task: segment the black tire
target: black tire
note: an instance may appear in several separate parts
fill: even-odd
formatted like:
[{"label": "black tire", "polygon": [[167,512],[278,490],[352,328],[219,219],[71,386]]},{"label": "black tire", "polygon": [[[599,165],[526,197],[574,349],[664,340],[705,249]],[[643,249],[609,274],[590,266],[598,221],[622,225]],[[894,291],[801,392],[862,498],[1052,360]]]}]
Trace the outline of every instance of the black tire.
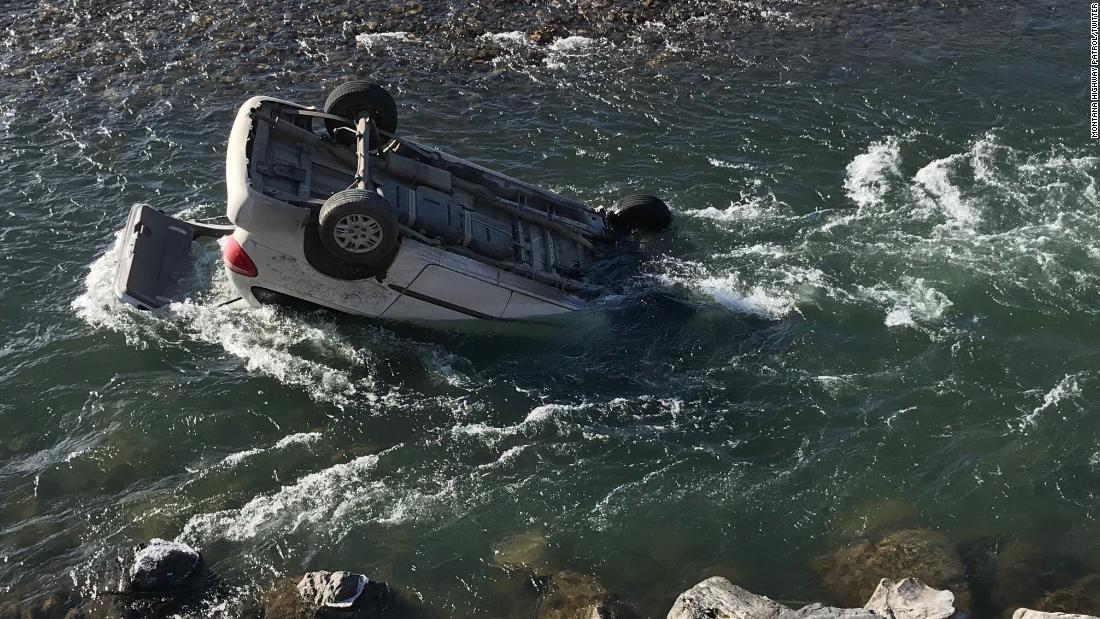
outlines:
[{"label": "black tire", "polygon": [[[380,85],[370,80],[356,80],[342,83],[331,91],[325,103],[324,112],[353,120],[361,113],[369,113],[376,127],[391,134],[396,131],[398,119],[397,107],[393,97]],[[354,131],[336,130],[341,127],[354,128],[351,124],[325,118],[327,132],[337,141],[344,144],[355,144]],[[382,137],[382,145],[372,134],[370,146],[373,150],[388,142],[390,138]]]},{"label": "black tire", "polygon": [[398,241],[398,220],[389,203],[377,193],[353,189],[340,192],[326,200],[320,211],[318,232],[325,249],[340,261],[359,265],[377,262],[393,253]]},{"label": "black tire", "polygon": [[615,205],[606,211],[605,220],[608,226],[614,230],[628,233],[633,232],[658,232],[666,229],[672,222],[672,213],[666,204],[660,199],[655,196],[637,194],[626,196],[617,201]]}]

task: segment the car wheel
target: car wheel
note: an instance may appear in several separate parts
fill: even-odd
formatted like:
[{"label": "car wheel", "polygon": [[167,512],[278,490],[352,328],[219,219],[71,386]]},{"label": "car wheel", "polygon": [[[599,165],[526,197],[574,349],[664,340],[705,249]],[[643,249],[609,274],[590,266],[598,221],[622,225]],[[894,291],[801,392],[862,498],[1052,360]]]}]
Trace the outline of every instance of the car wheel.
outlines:
[{"label": "car wheel", "polygon": [[336,193],[324,202],[319,215],[319,233],[323,244],[330,254],[342,261],[353,264],[364,264],[377,261],[389,255],[396,248],[398,237],[398,224],[397,217],[385,199],[376,193],[357,189]]},{"label": "car wheel", "polygon": [[[396,103],[392,97],[381,85],[369,80],[356,80],[342,83],[332,90],[325,103],[324,112],[354,120],[362,113],[369,113],[377,129],[393,134],[396,130],[398,118]],[[326,118],[325,122],[328,133],[337,141],[344,144],[355,144],[354,127],[349,123]],[[370,144],[371,149],[376,149],[390,140],[383,136],[381,145],[373,134]],[[337,130],[342,127],[351,128],[353,131]]]},{"label": "car wheel", "polygon": [[658,232],[667,228],[672,223],[672,213],[666,204],[660,199],[654,196],[637,194],[623,197],[605,213],[605,221],[612,229],[623,232]]}]

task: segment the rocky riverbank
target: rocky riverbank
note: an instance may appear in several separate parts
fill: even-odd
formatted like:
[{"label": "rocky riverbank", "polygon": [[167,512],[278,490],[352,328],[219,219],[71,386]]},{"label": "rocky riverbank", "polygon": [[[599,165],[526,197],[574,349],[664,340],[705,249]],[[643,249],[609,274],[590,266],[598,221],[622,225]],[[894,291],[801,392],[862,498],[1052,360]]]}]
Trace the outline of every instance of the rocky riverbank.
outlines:
[{"label": "rocky riverbank", "polygon": [[[829,604],[813,603],[796,608],[753,593],[720,576],[711,576],[679,595],[667,614],[667,619],[835,619],[937,619],[977,617],[1004,619],[1095,619],[1100,613],[1100,572],[1076,578],[1047,572],[1048,560],[1039,548],[1012,542],[990,557],[987,569],[996,576],[994,589],[984,580],[972,586],[973,576],[952,542],[940,532],[919,528],[897,530],[838,549],[816,562],[822,595]],[[210,569],[200,552],[183,543],[154,539],[138,546],[118,565],[118,574],[104,574],[102,584],[88,591],[49,593],[29,602],[0,606],[0,619],[126,619],[172,617],[317,618],[448,617],[447,611],[391,585],[351,571],[320,571],[284,578],[259,593],[229,586]],[[499,608],[502,615],[554,619],[630,618],[646,616],[629,600],[621,598],[592,576],[572,570],[551,556],[545,536],[535,532],[506,537],[493,547],[487,560],[500,571],[500,598],[514,601]],[[1061,585],[1036,593],[1035,580]]]},{"label": "rocky riverbank", "polygon": [[[230,85],[241,77],[221,72],[217,59],[226,55],[243,58],[284,87],[295,81],[315,82],[336,73],[385,73],[390,80],[400,77],[410,59],[442,68],[484,70],[551,63],[553,57],[581,53],[589,44],[616,48],[652,63],[698,60],[709,52],[728,55],[733,47],[750,58],[755,54],[753,40],[770,47],[782,41],[784,33],[827,31],[857,41],[872,35],[878,18],[903,19],[910,14],[931,11],[951,19],[961,19],[984,4],[978,0],[846,0],[834,2],[806,2],[795,0],[527,0],[520,2],[497,0],[457,4],[440,0],[399,0],[383,3],[315,3],[309,7],[310,19],[288,19],[301,5],[282,1],[253,5],[247,11],[212,0],[195,0],[184,3],[161,3],[150,0],[120,0],[108,2],[41,3],[23,13],[18,30],[11,30],[9,45],[27,50],[29,66],[57,66],[39,77],[48,85],[57,78],[59,87],[74,72],[120,65],[141,69],[147,55],[170,56],[173,70]],[[105,36],[98,25],[124,20],[128,30],[112,30]],[[15,69],[13,77],[31,79],[29,69]]]}]

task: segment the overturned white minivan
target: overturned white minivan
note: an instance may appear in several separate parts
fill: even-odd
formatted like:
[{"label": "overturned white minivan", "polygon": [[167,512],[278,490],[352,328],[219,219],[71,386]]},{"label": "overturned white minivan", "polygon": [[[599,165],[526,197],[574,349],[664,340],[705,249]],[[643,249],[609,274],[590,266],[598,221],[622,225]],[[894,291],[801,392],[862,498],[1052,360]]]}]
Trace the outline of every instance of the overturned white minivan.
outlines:
[{"label": "overturned white minivan", "polygon": [[144,309],[157,309],[174,299],[176,283],[187,266],[192,240],[202,236],[222,237],[222,254],[228,279],[247,303],[329,308],[355,315],[411,320],[523,319],[584,309],[601,291],[583,280],[602,251],[621,245],[629,233],[663,230],[672,220],[666,204],[652,196],[630,195],[603,211],[395,135],[398,114],[393,99],[381,86],[367,80],[341,83],[329,96],[323,110],[261,95],[242,104],[229,137],[226,165],[228,226],[180,221],[143,204],[133,207],[123,232],[115,291],[120,299]]}]

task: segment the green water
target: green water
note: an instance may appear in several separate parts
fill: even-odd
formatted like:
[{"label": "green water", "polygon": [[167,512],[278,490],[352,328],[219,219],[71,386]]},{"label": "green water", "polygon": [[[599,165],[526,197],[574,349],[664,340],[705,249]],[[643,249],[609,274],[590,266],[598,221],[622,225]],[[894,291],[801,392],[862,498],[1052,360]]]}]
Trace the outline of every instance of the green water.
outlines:
[{"label": "green water", "polygon": [[[0,563],[0,597],[29,600],[45,587],[104,588],[100,575],[124,547],[156,535],[195,544],[239,596],[312,569],[350,569],[399,585],[444,615],[499,616],[529,611],[492,561],[492,545],[517,532],[543,534],[556,567],[593,575],[648,616],[663,616],[679,591],[716,572],[778,600],[825,600],[813,559],[890,526],[926,526],[949,534],[969,563],[979,616],[1000,612],[980,592],[997,588],[970,551],[1025,541],[1076,567],[1066,579],[1099,570],[1100,376],[1100,221],[1096,143],[1088,139],[1088,17],[1085,3],[993,3],[962,13],[930,7],[854,16],[838,27],[817,28],[792,13],[732,41],[614,45],[573,39],[534,62],[520,48],[485,69],[448,65],[417,40],[356,44],[354,22],[340,35],[298,34],[304,9],[287,4],[256,15],[259,46],[235,44],[237,22],[201,28],[188,18],[202,6],[132,3],[0,9],[5,26],[0,51]],[[131,205],[146,202],[173,214],[208,218],[223,213],[222,146],[238,103],[259,92],[317,104],[339,77],[368,70],[391,86],[406,134],[598,205],[635,189],[664,195],[678,217],[640,268],[594,311],[537,332],[441,329],[217,305],[232,297],[211,248],[202,249],[187,301],[150,315],[119,306],[110,297],[114,235]]]}]

